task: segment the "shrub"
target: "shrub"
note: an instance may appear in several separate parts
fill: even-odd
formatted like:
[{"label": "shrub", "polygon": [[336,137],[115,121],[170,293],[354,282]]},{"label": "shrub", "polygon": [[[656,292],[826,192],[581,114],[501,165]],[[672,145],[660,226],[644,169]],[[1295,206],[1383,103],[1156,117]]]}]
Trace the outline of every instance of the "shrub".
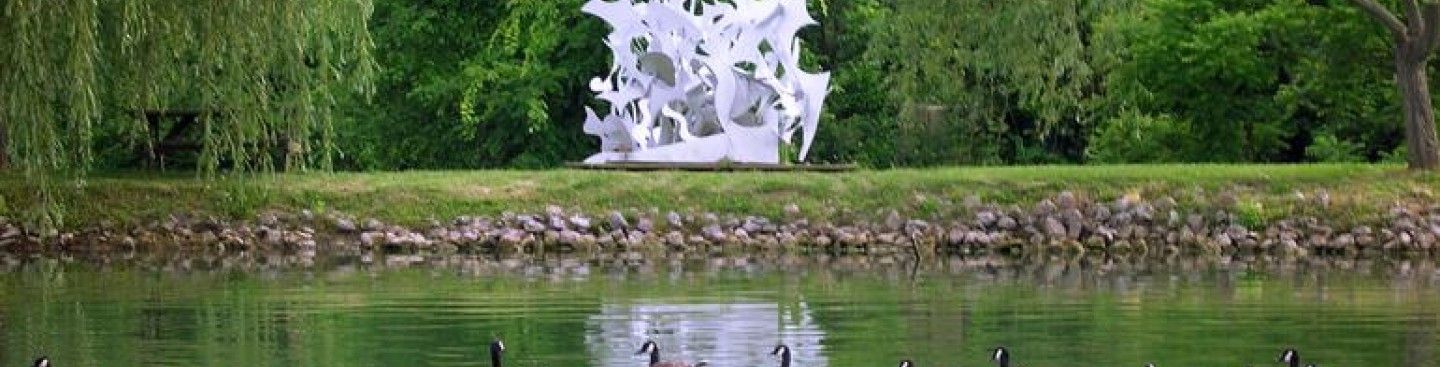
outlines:
[{"label": "shrub", "polygon": [[1315,162],[1334,163],[1338,163],[1361,162],[1365,161],[1362,151],[1363,147],[1360,144],[1340,139],[1331,133],[1323,133],[1315,136],[1311,144],[1305,148],[1306,157]]},{"label": "shrub", "polygon": [[1166,115],[1156,116],[1129,111],[1120,114],[1103,122],[1093,133],[1085,154],[1088,161],[1092,163],[1125,163],[1170,162],[1180,160],[1185,153],[1181,138],[1186,130],[1184,124]]}]

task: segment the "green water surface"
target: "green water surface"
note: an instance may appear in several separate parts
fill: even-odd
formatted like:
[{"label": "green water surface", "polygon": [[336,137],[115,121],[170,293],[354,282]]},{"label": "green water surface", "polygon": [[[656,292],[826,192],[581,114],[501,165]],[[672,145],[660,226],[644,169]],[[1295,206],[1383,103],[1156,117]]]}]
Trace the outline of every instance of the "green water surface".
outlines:
[{"label": "green water surface", "polygon": [[1120,269],[1070,264],[1013,267],[879,264],[872,267],[809,261],[756,264],[739,261],[693,261],[635,266],[612,262],[446,259],[443,265],[385,266],[383,261],[289,269],[233,271],[174,271],[36,260],[0,272],[0,366],[24,366],[43,353],[61,366],[489,366],[486,344],[496,336],[506,341],[506,366],[643,367],[647,361],[633,354],[646,338],[658,341],[665,358],[684,361],[707,360],[715,367],[778,366],[768,352],[779,342],[794,347],[794,366],[893,366],[904,357],[920,366],[987,366],[990,348],[1005,344],[1020,366],[1219,366],[1273,365],[1282,348],[1295,346],[1306,360],[1324,366],[1439,366],[1440,278],[1432,262],[1371,271],[1226,265],[1172,266]]}]

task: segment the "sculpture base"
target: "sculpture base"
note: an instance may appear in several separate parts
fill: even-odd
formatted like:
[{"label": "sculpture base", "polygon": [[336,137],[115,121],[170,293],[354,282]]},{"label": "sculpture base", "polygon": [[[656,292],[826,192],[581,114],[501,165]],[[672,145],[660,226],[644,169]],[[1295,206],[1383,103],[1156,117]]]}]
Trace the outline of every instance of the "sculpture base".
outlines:
[{"label": "sculpture base", "polygon": [[779,136],[771,130],[762,128],[742,128],[735,131],[633,152],[603,152],[592,155],[583,161],[587,163],[638,162],[671,162],[704,163],[725,161],[754,163],[779,164]]},{"label": "sculpture base", "polygon": [[699,171],[703,172],[728,171],[778,171],[801,172],[846,172],[858,169],[856,164],[786,164],[731,162],[727,161],[723,162],[698,163],[694,162],[654,162],[624,161],[620,162],[597,163],[571,162],[566,164],[566,168],[579,169],[603,170],[638,171]]}]

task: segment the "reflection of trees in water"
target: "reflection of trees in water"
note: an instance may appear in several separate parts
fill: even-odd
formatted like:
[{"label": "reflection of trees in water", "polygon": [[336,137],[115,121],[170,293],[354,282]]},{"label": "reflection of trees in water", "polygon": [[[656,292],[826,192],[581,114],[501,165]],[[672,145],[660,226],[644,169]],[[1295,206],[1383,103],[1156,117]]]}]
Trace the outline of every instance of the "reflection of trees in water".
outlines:
[{"label": "reflection of trees in water", "polygon": [[1437,344],[1435,334],[1440,328],[1440,322],[1437,322],[1437,315],[1433,313],[1417,312],[1411,316],[1412,320],[1409,324],[1409,329],[1405,332],[1402,358],[1404,366],[1419,366],[1436,362],[1435,351]]},{"label": "reflection of trees in water", "polygon": [[825,335],[811,319],[804,302],[782,306],[772,303],[645,304],[606,304],[599,313],[589,318],[585,340],[598,367],[626,367],[645,366],[647,359],[633,354],[646,339],[655,340],[660,346],[662,360],[672,360],[690,363],[703,359],[718,367],[745,367],[778,365],[778,360],[768,354],[775,345],[782,342],[791,346],[795,365],[820,367],[828,364],[821,354],[821,343]]},{"label": "reflection of trees in water", "polygon": [[602,275],[634,280],[685,275],[724,276],[740,273],[757,275],[800,272],[812,277],[878,276],[891,277],[898,283],[929,276],[964,276],[995,283],[1027,282],[1039,286],[1085,289],[1104,287],[1123,289],[1141,285],[1134,282],[1157,275],[1172,276],[1190,283],[1220,282],[1222,287],[1229,287],[1233,273],[1261,274],[1275,278],[1315,277],[1328,274],[1376,276],[1394,280],[1396,287],[1440,288],[1440,264],[1431,258],[1343,257],[1286,258],[1263,255],[1197,256],[1076,254],[1035,252],[1019,256],[989,254],[930,257],[918,260],[906,253],[887,255],[862,254],[854,255],[747,253],[697,257],[681,254],[664,254],[673,258],[656,258],[654,254],[600,252],[538,256],[518,254],[503,255],[459,253],[360,253],[324,251],[308,254],[279,251],[201,251],[142,252],[135,254],[112,252],[65,253],[66,264],[53,267],[44,257],[0,251],[0,274],[12,274],[42,269],[56,273],[107,271],[113,269],[141,269],[169,274],[219,274],[240,272],[280,277],[291,271],[319,272],[332,277],[346,277],[356,272],[375,273],[421,269],[448,270],[470,277],[518,276],[535,279],[584,281]]},{"label": "reflection of trees in water", "polygon": [[[8,348],[11,342],[9,341],[5,332],[0,332],[0,356],[9,355],[20,352],[18,351],[13,351]],[[7,314],[5,305],[0,302],[0,331],[8,330],[9,326],[6,318]],[[4,362],[4,360],[0,360],[0,364]]]}]

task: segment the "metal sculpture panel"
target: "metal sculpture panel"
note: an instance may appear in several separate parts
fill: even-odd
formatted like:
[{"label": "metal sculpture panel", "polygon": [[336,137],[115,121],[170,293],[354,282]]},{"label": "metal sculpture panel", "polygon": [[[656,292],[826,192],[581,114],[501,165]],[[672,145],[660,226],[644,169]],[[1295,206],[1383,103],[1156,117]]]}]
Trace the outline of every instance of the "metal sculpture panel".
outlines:
[{"label": "metal sculpture panel", "polygon": [[829,73],[808,73],[799,67],[800,44],[795,34],[805,26],[817,24],[807,11],[805,0],[735,0],[734,5],[691,0],[651,0],[647,2],[591,0],[581,10],[605,20],[613,30],[604,42],[612,49],[612,67],[608,74],[591,80],[590,87],[610,110],[603,116],[588,108],[584,131],[601,139],[601,152],[586,159],[585,163],[628,162],[721,162],[780,163],[779,143],[791,143],[796,132],[802,133],[798,158],[804,160],[813,142],[829,82]]}]

